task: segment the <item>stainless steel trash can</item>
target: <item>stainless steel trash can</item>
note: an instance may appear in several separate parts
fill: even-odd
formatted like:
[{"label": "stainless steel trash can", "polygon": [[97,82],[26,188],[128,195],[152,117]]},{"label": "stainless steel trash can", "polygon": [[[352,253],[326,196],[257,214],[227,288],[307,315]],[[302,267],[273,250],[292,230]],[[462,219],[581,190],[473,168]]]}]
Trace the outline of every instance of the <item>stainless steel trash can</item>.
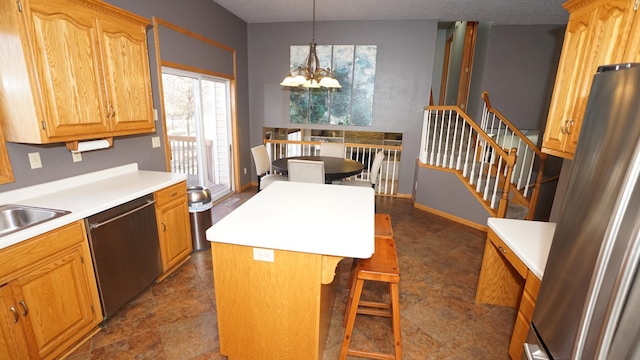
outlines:
[{"label": "stainless steel trash can", "polygon": [[187,188],[188,203],[190,216],[190,223],[192,235],[192,243],[193,251],[198,251],[205,250],[210,248],[210,242],[206,240],[206,230],[212,226],[211,208],[213,207],[211,196],[209,190],[200,186],[191,186]]}]

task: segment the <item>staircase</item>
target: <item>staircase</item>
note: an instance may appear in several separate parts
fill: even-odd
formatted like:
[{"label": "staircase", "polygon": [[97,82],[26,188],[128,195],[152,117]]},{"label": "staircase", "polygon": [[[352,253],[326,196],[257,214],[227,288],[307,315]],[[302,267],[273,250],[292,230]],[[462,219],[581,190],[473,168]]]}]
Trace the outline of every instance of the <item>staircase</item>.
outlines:
[{"label": "staircase", "polygon": [[425,108],[422,138],[418,165],[455,173],[465,186],[477,199],[492,217],[523,219],[532,220],[540,188],[546,155],[539,150],[534,142],[518,129],[496,109],[492,107],[487,91],[482,94],[484,103],[481,123],[476,122],[457,106],[429,106]]}]

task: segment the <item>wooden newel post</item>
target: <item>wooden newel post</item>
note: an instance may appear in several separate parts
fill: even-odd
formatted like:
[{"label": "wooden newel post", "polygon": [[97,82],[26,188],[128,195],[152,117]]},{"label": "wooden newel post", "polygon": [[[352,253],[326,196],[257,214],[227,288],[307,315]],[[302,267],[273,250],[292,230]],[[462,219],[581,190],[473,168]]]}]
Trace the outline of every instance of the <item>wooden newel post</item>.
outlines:
[{"label": "wooden newel post", "polygon": [[508,155],[507,162],[507,172],[505,176],[503,191],[498,208],[497,217],[501,218],[505,218],[508,202],[508,197],[510,189],[511,183],[510,178],[511,180],[514,165],[516,162],[517,152],[517,148],[511,148]]}]

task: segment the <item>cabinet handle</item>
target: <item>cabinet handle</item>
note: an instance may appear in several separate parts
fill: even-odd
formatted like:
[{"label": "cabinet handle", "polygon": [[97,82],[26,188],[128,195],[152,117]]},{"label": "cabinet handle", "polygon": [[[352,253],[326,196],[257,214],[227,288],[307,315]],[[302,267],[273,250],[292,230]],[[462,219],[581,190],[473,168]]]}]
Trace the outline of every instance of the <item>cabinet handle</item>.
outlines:
[{"label": "cabinet handle", "polygon": [[111,109],[109,105],[106,105],[105,108],[107,113],[106,115],[108,119],[111,115],[110,116],[111,110]]},{"label": "cabinet handle", "polygon": [[24,301],[25,300],[21,300],[20,302],[19,300],[19,304],[23,307],[24,311],[23,310],[22,316],[27,316],[29,311],[29,309]]},{"label": "cabinet handle", "polygon": [[567,122],[568,121],[564,120],[561,125],[560,130],[562,134],[566,134],[566,126]]},{"label": "cabinet handle", "polygon": [[113,105],[108,106],[110,107],[110,117],[114,117],[115,115],[115,110],[113,106]]},{"label": "cabinet handle", "polygon": [[571,134],[571,129],[574,124],[574,120],[573,119],[569,119],[571,120],[568,120],[566,127],[566,134]]},{"label": "cabinet handle", "polygon": [[505,253],[508,251],[501,246],[502,245],[498,245],[498,249],[503,253]]},{"label": "cabinet handle", "polygon": [[14,316],[13,323],[17,323],[19,319],[19,316],[17,311],[15,307],[11,306],[10,309]]},{"label": "cabinet handle", "polygon": [[167,227],[165,221],[162,221],[163,228],[163,232],[166,232]]}]

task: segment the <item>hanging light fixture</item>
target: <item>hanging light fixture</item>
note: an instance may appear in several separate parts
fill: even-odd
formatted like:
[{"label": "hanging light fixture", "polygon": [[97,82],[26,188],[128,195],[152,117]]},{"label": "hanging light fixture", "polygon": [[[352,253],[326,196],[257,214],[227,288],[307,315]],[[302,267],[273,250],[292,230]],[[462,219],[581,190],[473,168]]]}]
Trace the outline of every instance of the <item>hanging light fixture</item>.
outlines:
[{"label": "hanging light fixture", "polygon": [[288,87],[297,87],[301,86],[307,88],[341,88],[341,85],[331,72],[329,68],[321,68],[319,65],[319,60],[316,53],[315,30],[315,0],[313,0],[312,40],[312,41],[309,45],[309,53],[305,62],[305,67],[300,66],[288,74],[280,84],[280,85]]}]

